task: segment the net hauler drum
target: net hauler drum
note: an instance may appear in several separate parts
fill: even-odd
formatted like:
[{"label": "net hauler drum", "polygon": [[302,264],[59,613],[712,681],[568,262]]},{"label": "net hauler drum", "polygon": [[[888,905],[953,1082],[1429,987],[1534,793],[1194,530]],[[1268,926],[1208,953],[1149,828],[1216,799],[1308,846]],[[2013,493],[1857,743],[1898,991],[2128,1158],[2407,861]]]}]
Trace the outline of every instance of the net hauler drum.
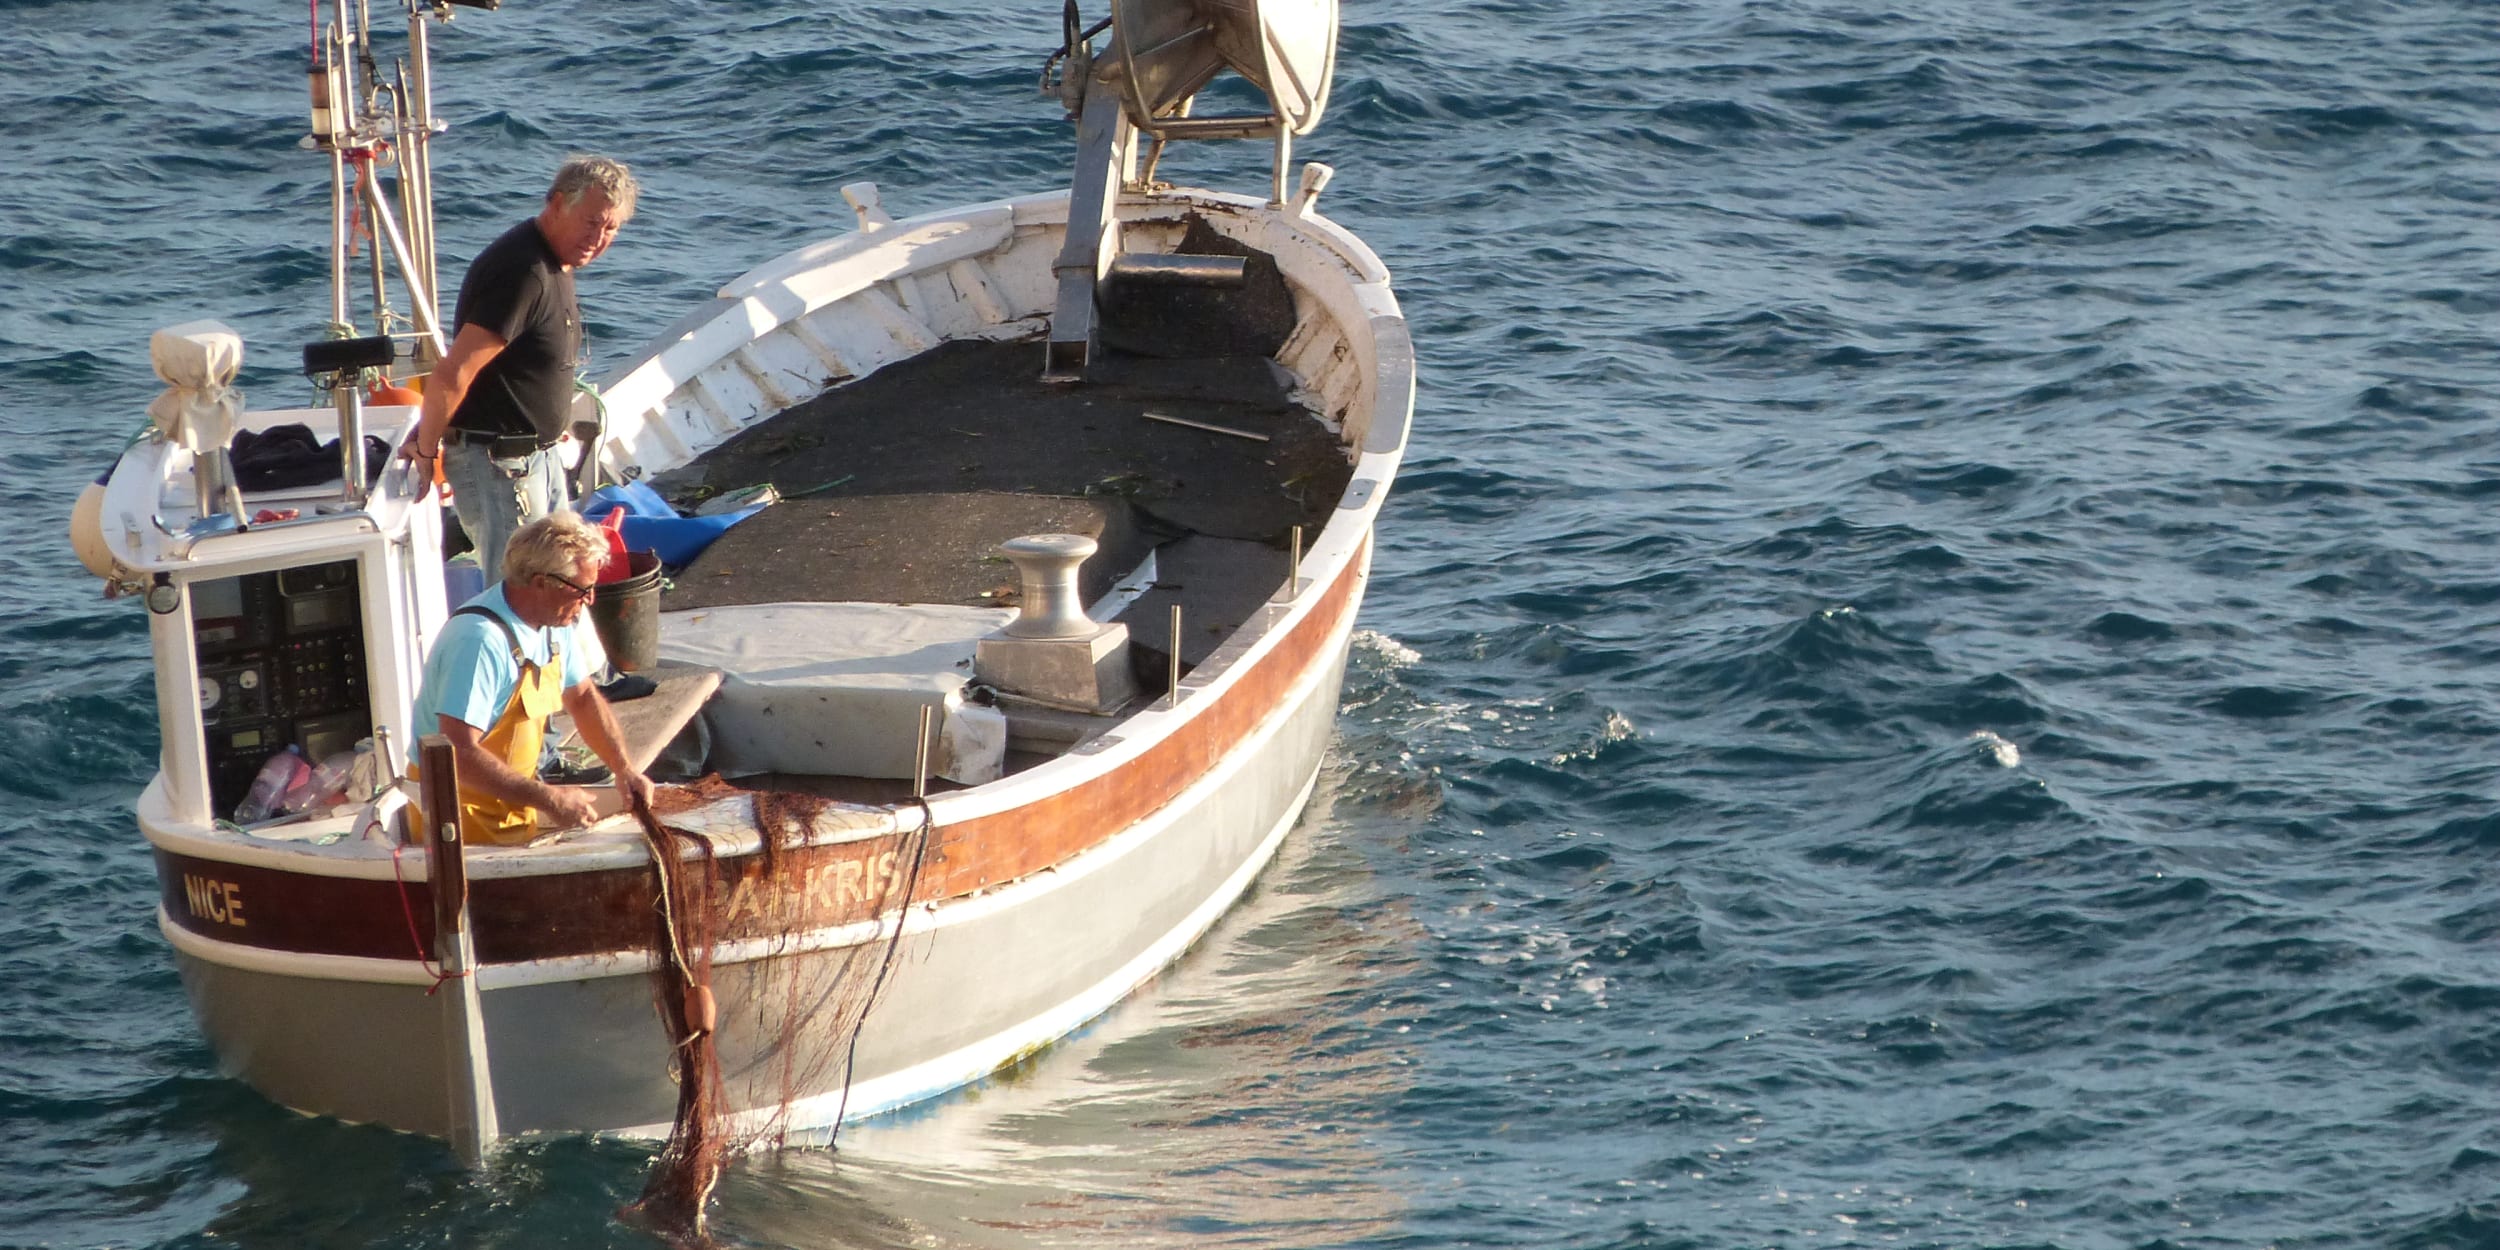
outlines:
[{"label": "net hauler drum", "polygon": [[[1322,117],[1333,72],[1338,26],[1338,0],[1112,0],[1116,55],[1125,110],[1132,125],[1156,137],[1252,137],[1281,129],[1292,134],[1308,134]],[[1187,102],[1228,66],[1268,97],[1270,114],[1235,117],[1190,117]]]},{"label": "net hauler drum", "polygon": [[[1239,268],[1198,262],[1168,264],[1123,258],[1117,207],[1119,195],[1151,186],[1165,146],[1178,139],[1267,139],[1273,143],[1270,203],[1285,208],[1293,135],[1307,132],[1320,121],[1333,73],[1338,25],[1338,0],[1111,0],[1112,47],[1097,59],[1089,41],[1103,26],[1082,29],[1075,0],[1068,0],[1056,91],[1078,125],[1078,149],[1065,242],[1053,265],[1056,292],[1042,377],[1071,385],[1087,378],[1100,340],[1099,300],[1114,273],[1145,284],[1239,283]],[[1229,67],[1266,98],[1264,112],[1197,116],[1192,107],[1198,93]],[[1316,164],[1305,174],[1305,209],[1330,172]],[[1151,138],[1152,148],[1137,160],[1136,140]]]}]

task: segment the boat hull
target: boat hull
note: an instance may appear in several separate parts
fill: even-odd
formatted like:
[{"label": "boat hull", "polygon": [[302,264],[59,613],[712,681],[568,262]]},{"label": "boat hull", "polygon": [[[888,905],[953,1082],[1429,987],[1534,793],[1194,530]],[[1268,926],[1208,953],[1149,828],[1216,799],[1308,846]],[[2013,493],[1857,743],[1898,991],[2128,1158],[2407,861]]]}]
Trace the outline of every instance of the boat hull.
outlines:
[{"label": "boat hull", "polygon": [[[1255,731],[1154,814],[1049,869],[996,888],[908,909],[897,946],[891,924],[864,926],[863,941],[716,962],[725,1089],[750,1126],[805,1132],[908,1105],[976,1080],[1084,1024],[1177,957],[1232,905],[1268,860],[1307,800],[1332,733],[1355,604],[1351,595],[1296,681]],[[205,940],[169,911],[163,921],[203,1030],[229,1072],[294,1109],[440,1136],[449,1133],[452,1089],[443,1021],[451,995],[405,962],[274,952]],[[503,1133],[666,1133],[677,1092],[653,1007],[654,979],[640,959],[595,956],[481,967],[478,977],[495,1113]],[[783,1071],[784,1007],[856,990],[891,955],[891,971],[864,1020],[844,1011],[798,1012],[791,1053],[830,1061],[794,1084]]]}]

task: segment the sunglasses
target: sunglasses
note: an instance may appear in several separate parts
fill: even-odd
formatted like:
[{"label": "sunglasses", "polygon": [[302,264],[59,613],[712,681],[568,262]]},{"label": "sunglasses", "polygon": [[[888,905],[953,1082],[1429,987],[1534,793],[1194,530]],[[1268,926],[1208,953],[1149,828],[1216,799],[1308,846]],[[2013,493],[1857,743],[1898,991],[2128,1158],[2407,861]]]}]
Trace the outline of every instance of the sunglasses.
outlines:
[{"label": "sunglasses", "polygon": [[542,573],[541,577],[562,586],[585,605],[594,601],[597,592],[595,586],[584,586],[576,584],[564,577],[551,573]]}]

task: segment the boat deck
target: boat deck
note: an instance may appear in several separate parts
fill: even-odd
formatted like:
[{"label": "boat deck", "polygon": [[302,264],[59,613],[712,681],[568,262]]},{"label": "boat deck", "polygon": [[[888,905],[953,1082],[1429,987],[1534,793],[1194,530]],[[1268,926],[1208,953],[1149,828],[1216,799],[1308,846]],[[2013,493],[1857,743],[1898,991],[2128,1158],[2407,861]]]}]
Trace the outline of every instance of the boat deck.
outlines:
[{"label": "boat deck", "polygon": [[[1125,614],[1135,644],[1168,654],[1168,603],[1184,606],[1184,662],[1198,659],[1283,583],[1291,528],[1315,535],[1343,494],[1352,466],[1336,434],[1290,396],[1283,371],[1262,356],[1162,359],[1114,355],[1086,385],[1061,387],[1040,381],[1041,344],[1028,342],[954,342],[874,372],[764,420],[653,484],[680,502],[770,482],[784,500],[732,529],[678,576],[660,604],[662,611],[769,602],[874,602],[1014,606],[1018,575],[995,548],[1008,538],[1040,532],[1084,532],[1102,545],[1079,579],[1088,604],[1156,552],[1158,587]],[[1254,439],[1151,419],[1149,413],[1260,436]]]}]

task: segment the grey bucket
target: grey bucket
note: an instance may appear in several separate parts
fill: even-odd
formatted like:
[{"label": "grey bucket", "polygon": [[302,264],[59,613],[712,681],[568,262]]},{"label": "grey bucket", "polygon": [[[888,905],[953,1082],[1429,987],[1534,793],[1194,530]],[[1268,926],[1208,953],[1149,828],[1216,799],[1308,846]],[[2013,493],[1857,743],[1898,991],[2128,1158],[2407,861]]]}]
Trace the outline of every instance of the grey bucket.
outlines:
[{"label": "grey bucket", "polygon": [[656,667],[661,562],[651,550],[627,552],[629,575],[623,579],[599,584],[588,612],[611,664],[620,672],[641,672]]}]

